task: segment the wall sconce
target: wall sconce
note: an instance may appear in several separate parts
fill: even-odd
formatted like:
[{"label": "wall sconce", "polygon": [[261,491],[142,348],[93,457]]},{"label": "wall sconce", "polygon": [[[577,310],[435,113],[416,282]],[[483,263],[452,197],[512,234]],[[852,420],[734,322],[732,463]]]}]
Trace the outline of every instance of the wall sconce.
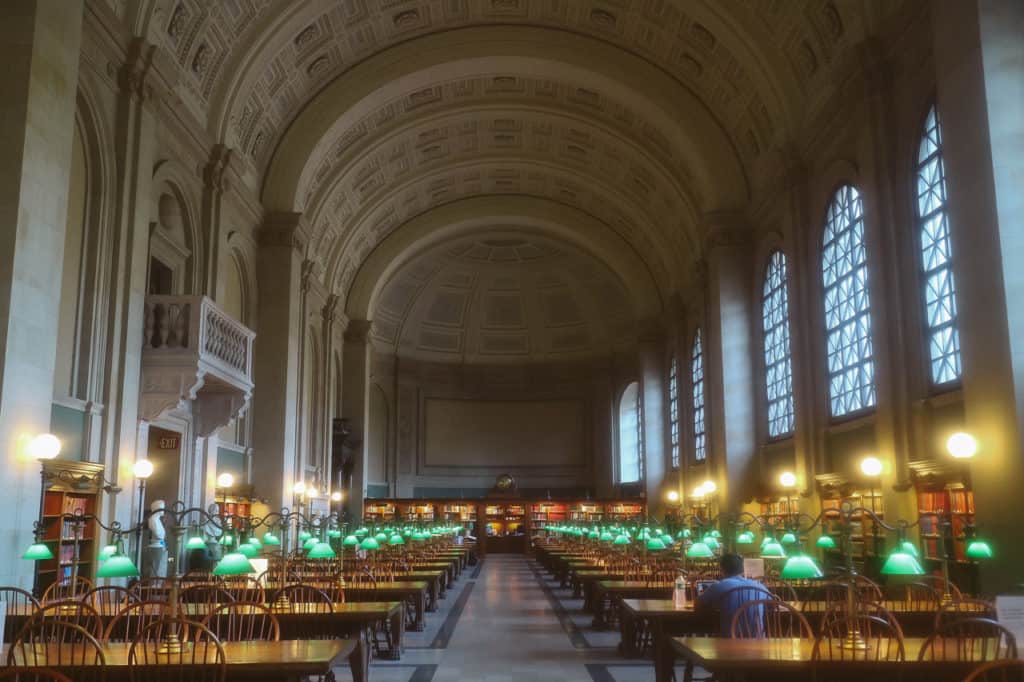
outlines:
[{"label": "wall sconce", "polygon": [[59,455],[61,448],[61,441],[53,434],[46,433],[40,434],[31,439],[27,447],[29,455],[34,459],[38,461],[51,460],[55,458]]},{"label": "wall sconce", "polygon": [[974,457],[977,452],[978,446],[976,439],[970,434],[963,432],[956,432],[949,437],[946,444],[947,450],[952,457],[959,459],[969,459]]},{"label": "wall sconce", "polygon": [[230,488],[234,483],[234,476],[230,473],[225,472],[220,474],[217,478],[217,486],[223,489]]},{"label": "wall sconce", "polygon": [[789,471],[786,471],[779,475],[779,481],[782,487],[787,488],[792,488],[796,487],[797,483],[797,479],[794,473]]},{"label": "wall sconce", "polygon": [[860,469],[863,474],[870,477],[876,477],[881,474],[883,466],[881,461],[876,457],[870,456],[863,459],[860,464]]},{"label": "wall sconce", "polygon": [[667,501],[673,504],[678,503],[680,497],[678,492],[674,490],[667,491],[666,497]]}]

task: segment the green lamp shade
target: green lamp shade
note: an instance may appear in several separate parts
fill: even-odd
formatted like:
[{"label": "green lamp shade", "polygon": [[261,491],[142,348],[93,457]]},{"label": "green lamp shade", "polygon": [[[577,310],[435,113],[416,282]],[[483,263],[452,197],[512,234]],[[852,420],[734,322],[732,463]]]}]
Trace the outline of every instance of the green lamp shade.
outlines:
[{"label": "green lamp shade", "polygon": [[613,544],[615,546],[625,546],[630,544],[630,539],[624,534],[620,534],[614,539]]},{"label": "green lamp shade", "polygon": [[650,551],[661,551],[666,548],[665,544],[660,538],[654,537],[647,541],[646,548]]},{"label": "green lamp shade", "polygon": [[246,543],[252,546],[258,550],[262,550],[262,544],[260,540],[254,536],[247,539]]},{"label": "green lamp shade", "polygon": [[188,539],[186,543],[186,549],[189,550],[204,549],[206,546],[206,544],[202,537],[194,535]]},{"label": "green lamp shade", "polygon": [[254,573],[256,570],[245,555],[239,552],[232,552],[225,555],[214,568],[213,574],[217,576],[234,575],[241,575]]},{"label": "green lamp shade", "polygon": [[816,542],[816,546],[823,549],[835,549],[836,545],[835,541],[832,536],[828,535],[821,535]]},{"label": "green lamp shade", "polygon": [[788,544],[795,544],[797,541],[795,534],[792,532],[786,532],[781,539],[781,543],[785,545]]},{"label": "green lamp shade", "polygon": [[303,549],[308,550],[312,549],[313,546],[319,542],[317,538],[313,537],[310,537],[303,542]]},{"label": "green lamp shade", "polygon": [[918,549],[915,544],[909,541],[903,541],[899,546],[902,551],[916,558],[920,556]]},{"label": "green lamp shade", "polygon": [[718,529],[713,529],[709,534],[710,536],[715,538],[717,539],[721,537],[721,533]]},{"label": "green lamp shade", "polygon": [[704,559],[713,557],[714,553],[710,547],[704,542],[696,542],[689,547],[686,552],[686,557],[693,559]]},{"label": "green lamp shade", "polygon": [[299,533],[299,538],[300,542],[304,542],[310,539],[313,535],[309,532],[304,530]]},{"label": "green lamp shade", "polygon": [[247,558],[255,558],[259,552],[257,548],[248,542],[246,542],[238,547],[238,552],[245,556]]},{"label": "green lamp shade", "polygon": [[590,539],[594,539],[596,540],[600,538],[600,533],[595,530],[588,532],[588,538]]},{"label": "green lamp shade", "polygon": [[989,559],[993,557],[993,553],[991,548],[987,542],[977,538],[970,540],[965,551],[966,557],[973,560]]},{"label": "green lamp shade", "polygon": [[682,537],[685,538],[690,538],[693,532],[689,529],[684,529],[682,532]]},{"label": "green lamp shade", "polygon": [[280,540],[274,533],[267,531],[269,532],[265,533],[262,540],[265,545],[278,546],[281,544]]},{"label": "green lamp shade", "polygon": [[768,558],[785,558],[786,554],[784,549],[780,543],[774,540],[772,540],[763,546],[761,552],[762,556]]},{"label": "green lamp shade", "polygon": [[335,539],[342,537],[342,532],[337,529],[332,529],[327,532],[327,536],[330,538]]},{"label": "green lamp shade", "polygon": [[781,573],[782,580],[806,580],[819,578],[823,577],[823,573],[811,557],[804,555],[799,555],[788,558]]},{"label": "green lamp shade", "polygon": [[660,540],[667,546],[671,546],[674,542],[673,538],[668,534],[662,534]]},{"label": "green lamp shade", "polygon": [[107,578],[136,577],[140,575],[139,571],[130,558],[122,554],[116,554],[106,560],[98,569],[96,573],[96,578]]},{"label": "green lamp shade", "polygon": [[225,534],[220,538],[219,543],[223,546],[227,546],[233,544],[233,536],[230,534]]},{"label": "green lamp shade", "polygon": [[369,533],[368,529],[364,527],[358,528],[355,534],[358,536],[362,537],[368,535]]},{"label": "green lamp shade", "polygon": [[910,554],[899,550],[890,553],[880,572],[885,575],[923,575],[925,572],[916,558]]},{"label": "green lamp shade", "polygon": [[117,553],[117,545],[111,544],[104,547],[100,552],[98,556],[98,561],[102,562],[108,559],[113,556]]},{"label": "green lamp shade", "polygon": [[54,555],[47,545],[42,543],[34,543],[28,548],[22,556],[22,559],[31,560],[44,560],[53,559]]},{"label": "green lamp shade", "polygon": [[359,545],[363,550],[372,551],[379,549],[379,544],[377,540],[373,537],[368,537]]},{"label": "green lamp shade", "polygon": [[392,546],[399,546],[405,544],[404,540],[401,534],[395,532],[390,538],[387,543]]},{"label": "green lamp shade", "polygon": [[385,543],[388,539],[388,535],[383,532],[375,534],[374,539],[379,543]]},{"label": "green lamp shade", "polygon": [[738,535],[736,540],[737,544],[746,545],[753,544],[754,540],[754,534],[750,531],[743,531]]},{"label": "green lamp shade", "polygon": [[402,534],[403,536],[407,538],[411,538],[413,531],[409,529],[405,529]]},{"label": "green lamp shade", "polygon": [[713,551],[719,549],[719,543],[717,539],[710,535],[708,535],[701,541],[705,544]]},{"label": "green lamp shade", "polygon": [[348,547],[354,547],[359,545],[359,539],[354,535],[347,535],[342,542],[342,545]]},{"label": "green lamp shade", "polygon": [[613,542],[615,538],[610,532],[606,531],[601,533],[599,539],[603,542]]},{"label": "green lamp shade", "polygon": [[336,555],[328,542],[317,542],[310,549],[307,555],[307,558],[314,559],[321,559],[334,558]]}]

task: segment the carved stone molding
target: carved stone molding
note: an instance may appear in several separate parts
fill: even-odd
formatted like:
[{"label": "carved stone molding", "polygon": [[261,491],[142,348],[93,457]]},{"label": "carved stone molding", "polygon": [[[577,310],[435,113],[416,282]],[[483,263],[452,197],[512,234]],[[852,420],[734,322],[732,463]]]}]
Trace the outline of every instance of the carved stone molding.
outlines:
[{"label": "carved stone molding", "polygon": [[372,322],[368,320],[350,320],[344,334],[344,341],[347,343],[367,343],[372,326]]},{"label": "carved stone molding", "polygon": [[125,63],[118,68],[112,64],[108,64],[108,73],[112,76],[116,74],[118,84],[122,92],[143,102],[152,100],[154,91],[151,83],[147,82],[153,71],[153,63],[156,47],[141,38],[135,38],[129,48]]},{"label": "carved stone molding", "polygon": [[233,150],[225,145],[216,143],[211,151],[210,158],[202,170],[204,185],[209,189],[221,192],[229,192],[230,186],[226,177],[229,170],[233,156]]},{"label": "carved stone molding", "polygon": [[258,241],[261,246],[278,247],[290,247],[300,252],[305,252],[309,238],[308,229],[301,213],[291,212],[277,212],[267,215],[258,233]]}]

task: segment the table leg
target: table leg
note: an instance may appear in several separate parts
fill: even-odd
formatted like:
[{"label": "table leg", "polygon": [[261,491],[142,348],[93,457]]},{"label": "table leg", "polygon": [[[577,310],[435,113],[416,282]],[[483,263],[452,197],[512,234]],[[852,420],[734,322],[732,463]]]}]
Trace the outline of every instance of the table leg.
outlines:
[{"label": "table leg", "polygon": [[592,628],[602,630],[607,628],[607,621],[605,611],[605,599],[604,592],[599,588],[595,588],[594,603],[595,614],[592,623]]},{"label": "table leg", "polygon": [[425,609],[425,591],[421,591],[412,597],[414,601],[415,612],[415,616],[410,628],[413,631],[425,631],[425,619],[424,615]]},{"label": "table leg", "polygon": [[623,611],[620,615],[620,642],[618,648],[621,655],[627,658],[634,658],[637,654],[634,644],[636,639],[636,624],[637,620]]},{"label": "table leg", "polygon": [[655,672],[655,682],[671,682],[674,663],[674,656],[672,648],[668,645],[667,638],[664,633],[663,622],[661,618],[653,618],[648,621],[651,631],[654,650]]},{"label": "table leg", "polygon": [[352,677],[354,682],[366,682],[368,678],[368,672],[370,653],[370,644],[367,640],[366,627],[361,627],[358,635],[356,647],[349,656],[349,664]]},{"label": "table leg", "polygon": [[439,586],[440,579],[435,580],[431,581],[429,589],[430,594],[426,610],[429,612],[434,612],[438,610]]},{"label": "table leg", "polygon": [[583,587],[583,596],[584,600],[583,607],[584,612],[592,612],[594,609],[594,581],[587,581]]},{"label": "table leg", "polygon": [[582,597],[582,584],[578,577],[574,574],[573,574],[571,582],[573,590],[572,599],[578,599]]}]

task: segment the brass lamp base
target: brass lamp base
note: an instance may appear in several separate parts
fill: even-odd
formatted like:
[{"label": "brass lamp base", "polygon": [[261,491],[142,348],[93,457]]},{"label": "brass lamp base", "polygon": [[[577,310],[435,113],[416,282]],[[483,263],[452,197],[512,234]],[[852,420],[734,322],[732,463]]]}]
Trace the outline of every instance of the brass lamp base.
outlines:
[{"label": "brass lamp base", "polygon": [[864,640],[858,629],[852,629],[847,634],[842,641],[841,648],[849,650],[857,650],[861,651],[869,649],[868,643]]},{"label": "brass lamp base", "polygon": [[282,593],[274,602],[271,606],[271,611],[287,612],[291,610],[291,603],[289,597]]},{"label": "brass lamp base", "polygon": [[183,650],[183,644],[177,632],[169,633],[164,636],[157,650],[158,655],[180,654]]}]

